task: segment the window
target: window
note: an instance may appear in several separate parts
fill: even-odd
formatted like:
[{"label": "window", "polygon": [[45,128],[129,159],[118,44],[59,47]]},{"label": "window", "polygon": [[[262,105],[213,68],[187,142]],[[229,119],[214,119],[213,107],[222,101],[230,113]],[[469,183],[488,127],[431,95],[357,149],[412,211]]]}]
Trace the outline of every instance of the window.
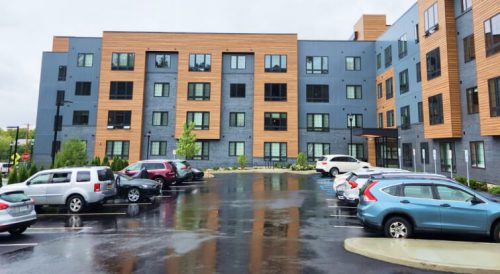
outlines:
[{"label": "window", "polygon": [[287,130],[287,113],[281,112],[273,112],[275,113],[269,112],[265,112],[264,115],[264,120],[265,124],[264,126],[264,130],[285,131]]},{"label": "window", "polygon": [[210,100],[210,83],[189,83],[188,86],[188,100],[205,101]]},{"label": "window", "polygon": [[62,130],[62,126],[63,116],[61,115],[55,115],[54,118],[54,127],[55,131],[60,131]]},{"label": "window", "polygon": [[121,129],[125,128],[126,129],[130,128],[131,124],[131,111],[109,111],[108,114],[108,129]]},{"label": "window", "polygon": [[50,174],[43,174],[36,176],[32,179],[30,181],[30,185],[48,184],[50,181]]},{"label": "window", "polygon": [[348,145],[348,154],[353,157],[357,159],[365,159],[364,144],[357,143],[353,143]]},{"label": "window", "polygon": [[346,88],[346,95],[347,99],[362,99],[362,86],[360,85],[347,85]]},{"label": "window", "polygon": [[57,91],[56,100],[56,106],[58,105],[62,105],[65,99],[65,91],[63,90],[59,90]]},{"label": "window", "polygon": [[464,191],[454,187],[452,187],[441,185],[437,185],[436,188],[437,192],[439,196],[440,200],[454,201],[465,202],[469,202],[474,196]]},{"label": "window", "polygon": [[73,125],[88,125],[89,115],[89,111],[74,111],[73,114]]},{"label": "window", "polygon": [[152,156],[166,156],[167,154],[167,142],[165,141],[151,141],[151,145],[150,154]]},{"label": "window", "polygon": [[484,142],[480,141],[476,141],[478,142],[470,142],[470,148],[471,166],[477,168],[485,168],[485,161],[484,146]]},{"label": "window", "polygon": [[382,189],[381,190],[386,193],[392,196],[400,196],[400,186],[398,185],[393,185],[395,186],[386,187]]},{"label": "window", "polygon": [[133,53],[112,53],[112,65],[111,69],[114,70],[134,70],[134,64],[135,54]]},{"label": "window", "polygon": [[376,59],[377,69],[380,69],[381,67],[381,53],[379,53],[376,55]]},{"label": "window", "polygon": [[428,98],[429,108],[429,119],[430,125],[442,124],[444,122],[443,117],[442,94],[437,94],[439,95],[432,96]]},{"label": "window", "polygon": [[229,142],[229,156],[238,156],[245,155],[245,142]]},{"label": "window", "polygon": [[195,130],[209,130],[209,119],[210,113],[208,112],[187,112],[187,122],[188,124],[192,122],[193,122],[195,126],[194,127]]},{"label": "window", "polygon": [[129,141],[119,141],[111,140],[106,142],[106,156],[108,159],[112,159],[116,157],[124,159],[128,159],[129,153]]},{"label": "window", "polygon": [[287,143],[285,142],[278,142],[274,143],[266,142],[264,144],[264,160],[267,161],[286,161],[287,159]]},{"label": "window", "polygon": [[392,110],[386,112],[386,119],[387,121],[386,120],[387,127],[394,127],[394,111]]},{"label": "window", "polygon": [[421,82],[421,64],[419,61],[416,65],[416,80],[417,82]]},{"label": "window", "polygon": [[328,132],[329,130],[329,114],[316,114],[308,113],[307,116],[307,131],[324,132]]},{"label": "window", "polygon": [[467,101],[467,106],[468,114],[472,114],[480,112],[479,111],[478,92],[477,86],[472,88],[470,88],[466,89]]},{"label": "window", "polygon": [[329,102],[329,85],[306,85],[306,102]]},{"label": "window", "polygon": [[403,143],[402,146],[403,166],[406,167],[413,167],[413,157],[412,144],[410,143]]},{"label": "window", "polygon": [[390,44],[389,46],[385,48],[385,68],[387,68],[391,66],[392,64],[392,47]]},{"label": "window", "polygon": [[71,179],[72,172],[58,172],[52,174],[52,179],[50,183],[54,184],[63,183],[68,183],[72,180]]},{"label": "window", "polygon": [[407,39],[407,35],[405,34],[403,35],[402,35],[398,41],[398,54],[400,59],[405,57],[407,55],[408,51]]},{"label": "window", "polygon": [[418,44],[419,42],[419,24],[416,24],[415,27],[415,43]]},{"label": "window", "polygon": [[424,11],[424,20],[425,32],[426,36],[427,36],[438,30],[438,6],[437,2]]},{"label": "window", "polygon": [[244,98],[246,95],[246,84],[237,83],[235,84],[230,84],[230,97],[237,98]]},{"label": "window", "polygon": [[128,100],[132,99],[133,95],[133,82],[129,81],[112,81],[110,84],[110,99],[119,100]]},{"label": "window", "polygon": [[77,62],[77,66],[80,67],[92,67],[93,65],[93,54],[91,53],[78,53]]},{"label": "window", "polygon": [[385,81],[386,89],[386,99],[390,99],[393,98],[393,78],[391,77]]},{"label": "window", "polygon": [[89,171],[80,171],[76,173],[78,174],[77,175],[76,182],[90,182],[91,180],[91,176]]},{"label": "window", "polygon": [[382,83],[378,83],[377,86],[377,98],[382,98],[383,96],[383,92]]},{"label": "window", "polygon": [[361,114],[348,114],[347,117],[347,128],[362,128],[363,126],[363,115]]},{"label": "window", "polygon": [[440,53],[440,51],[439,47],[426,54],[427,72],[427,80],[430,80],[437,77],[441,75]]},{"label": "window", "polygon": [[498,13],[498,14],[484,22],[485,43],[486,47],[486,54],[487,56],[492,55],[500,51],[500,13]]},{"label": "window", "polygon": [[210,72],[211,70],[211,54],[190,54],[189,57],[189,71],[206,72]]},{"label": "window", "polygon": [[406,69],[399,73],[400,90],[400,94],[403,94],[409,91],[409,82],[408,69]]},{"label": "window", "polygon": [[246,67],[246,56],[242,55],[232,55],[231,58],[231,69],[244,70]]},{"label": "window", "polygon": [[346,57],[346,70],[349,71],[360,71],[361,69],[361,57]]},{"label": "window", "polygon": [[401,107],[401,129],[409,129],[410,127],[411,122],[410,117],[410,106],[403,106],[405,107]]},{"label": "window", "polygon": [[167,126],[168,124],[168,112],[153,112],[152,119],[152,125],[155,126]]},{"label": "window", "polygon": [[266,83],[265,86],[265,96],[264,100],[267,101],[286,101],[287,99],[287,84],[276,84]]},{"label": "window", "polygon": [[156,54],[155,57],[155,64],[156,68],[169,68],[171,63],[171,59],[170,54]]},{"label": "window", "polygon": [[440,155],[441,171],[444,172],[450,172],[451,168],[453,168],[453,171],[456,172],[456,165],[455,148],[454,143],[450,142],[442,142],[444,143],[440,143]]},{"label": "window", "polygon": [[66,81],[67,67],[65,66],[59,66],[58,71],[58,81]]},{"label": "window", "polygon": [[474,36],[473,34],[469,36],[468,36],[463,39],[464,53],[464,62],[467,63],[475,59],[475,47]]},{"label": "window", "polygon": [[310,56],[306,57],[306,73],[309,74],[328,74],[328,57],[322,56],[323,57],[315,56],[313,57]]},{"label": "window", "polygon": [[433,199],[432,185],[403,185],[403,196],[405,197],[412,198],[429,199]]},{"label": "window", "polygon": [[489,79],[488,82],[489,93],[490,107],[490,115],[491,117],[495,117],[500,116],[500,77],[495,77],[497,78]]},{"label": "window", "polygon": [[462,12],[464,12],[470,9],[471,9],[472,5],[472,0],[463,0],[461,1],[462,5]]},{"label": "window", "polygon": [[[424,164],[429,164],[430,159],[429,158],[429,146],[427,142],[421,142],[420,145],[420,149],[421,161],[422,165],[424,162],[426,163]],[[424,154],[425,156],[425,161],[424,160]]]},{"label": "window", "polygon": [[418,108],[418,122],[421,123],[423,122],[423,106],[422,102],[418,102],[417,106]]},{"label": "window", "polygon": [[199,149],[197,153],[193,156],[192,160],[209,160],[209,142],[205,141],[199,141],[194,144],[199,148]]},{"label": "window", "polygon": [[287,72],[287,55],[265,55],[265,72]]},{"label": "window", "polygon": [[330,144],[328,143],[307,143],[307,159],[309,162],[313,162],[317,161],[321,159],[323,155],[327,155],[330,154]]},{"label": "window", "polygon": [[383,128],[383,113],[378,113],[378,119],[377,124],[378,128]]},{"label": "window", "polygon": [[243,112],[230,112],[229,126],[232,127],[245,127],[245,113]]},{"label": "window", "polygon": [[162,163],[144,163],[142,166],[146,168],[148,171],[151,170],[161,170],[165,169],[165,165]]},{"label": "window", "polygon": [[90,96],[91,92],[91,82],[76,82],[75,87],[75,95],[78,96]]},{"label": "window", "polygon": [[170,88],[170,84],[168,83],[154,83],[154,97],[168,97],[169,95]]}]

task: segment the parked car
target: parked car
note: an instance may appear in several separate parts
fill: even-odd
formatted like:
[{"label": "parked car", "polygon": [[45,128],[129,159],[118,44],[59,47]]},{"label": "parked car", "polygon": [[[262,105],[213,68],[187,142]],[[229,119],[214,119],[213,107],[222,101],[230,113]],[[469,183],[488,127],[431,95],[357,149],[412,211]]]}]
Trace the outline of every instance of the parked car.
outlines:
[{"label": "parked car", "polygon": [[26,195],[34,200],[35,205],[65,205],[71,213],[80,213],[88,204],[101,203],[111,197],[116,195],[116,191],[113,173],[109,167],[78,167],[76,168],[63,168],[40,171],[25,181],[20,183],[8,185],[0,188],[0,194],[15,191],[23,191]]},{"label": "parked car", "polygon": [[177,180],[177,170],[175,166],[171,161],[167,160],[144,160],[135,163],[118,172],[129,176],[133,176],[141,171],[145,167],[148,173],[149,179],[154,180],[164,185],[172,183]]},{"label": "parked car", "polygon": [[34,207],[34,201],[21,191],[8,191],[0,194],[0,232],[5,232],[7,231],[14,236],[22,234],[27,228],[36,222],[37,216]]},{"label": "parked car", "polygon": [[1,175],[5,177],[8,174],[10,166],[12,166],[12,164],[10,164],[2,162],[1,164],[0,162],[0,171]]},{"label": "parked car", "polygon": [[160,194],[161,193],[162,185],[160,182],[153,180],[147,179],[133,178],[129,176],[123,174],[115,174],[115,181],[116,183],[118,196],[126,198],[129,202],[134,203],[138,202],[145,199],[149,199]]},{"label": "parked car", "polygon": [[204,174],[204,172],[198,169],[194,168],[190,169],[192,170],[192,175],[193,173],[192,180],[194,181],[198,181],[203,180]]},{"label": "parked car", "polygon": [[352,172],[345,172],[347,173],[340,174],[334,177],[333,180],[333,184],[332,186],[333,190],[336,190],[337,186],[345,182],[347,178],[351,176],[352,174]]},{"label": "parked car", "polygon": [[176,167],[177,175],[176,183],[183,183],[181,182],[192,180],[193,177],[192,168],[189,162],[185,160],[172,160],[172,162],[175,166]]},{"label": "parked car", "polygon": [[321,173],[324,175],[328,175],[335,176],[339,174],[339,173],[343,173],[359,169],[360,168],[366,168],[371,167],[369,163],[361,161],[348,155],[341,155],[338,154],[334,155],[324,155],[321,159],[316,162],[316,171]]},{"label": "parked car", "polygon": [[450,179],[435,176],[414,174],[410,175],[392,175],[388,174],[376,179],[370,179],[361,192],[360,201],[357,212],[358,217],[365,226],[384,231],[385,236],[395,238],[407,238],[412,236],[414,232],[427,231],[454,233],[468,233],[491,236],[495,242],[500,242],[500,203],[494,199],[490,199],[473,190]]}]

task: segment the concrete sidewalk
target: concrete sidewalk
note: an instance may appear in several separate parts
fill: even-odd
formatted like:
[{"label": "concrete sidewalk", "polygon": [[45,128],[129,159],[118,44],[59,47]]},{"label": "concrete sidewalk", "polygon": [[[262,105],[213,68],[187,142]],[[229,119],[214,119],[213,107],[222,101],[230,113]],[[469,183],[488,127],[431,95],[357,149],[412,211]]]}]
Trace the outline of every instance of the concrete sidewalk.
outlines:
[{"label": "concrete sidewalk", "polygon": [[349,238],[344,241],[344,245],[345,249],[351,252],[371,258],[391,263],[422,269],[458,273],[500,273],[500,244],[491,243],[446,241],[430,240],[404,239],[374,238]]}]

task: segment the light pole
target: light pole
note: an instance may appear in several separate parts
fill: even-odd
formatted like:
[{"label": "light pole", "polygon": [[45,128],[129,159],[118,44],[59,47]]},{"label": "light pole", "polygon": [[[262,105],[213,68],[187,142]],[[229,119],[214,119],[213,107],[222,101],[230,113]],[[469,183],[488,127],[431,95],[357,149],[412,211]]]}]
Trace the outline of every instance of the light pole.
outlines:
[{"label": "light pole", "polygon": [[350,142],[348,146],[348,149],[349,155],[353,156],[352,153],[352,146],[353,130],[353,125],[352,123],[354,116],[351,112],[350,114],[349,112],[348,117],[350,132]]},{"label": "light pole", "polygon": [[147,156],[146,158],[148,161],[149,157],[150,143],[151,131],[148,131],[148,132],[145,137],[147,137]]},{"label": "light pole", "polygon": [[[18,142],[19,132],[19,126],[8,126],[7,129],[16,129],[16,136],[14,146],[14,167],[16,161],[15,161],[17,153]],[[8,164],[8,170],[7,174],[9,174],[10,169],[10,165],[11,155],[9,155]]]},{"label": "light pole", "polygon": [[[56,148],[57,137],[59,128],[59,121],[60,107],[66,103],[70,104],[73,101],[64,100],[63,98],[57,97],[56,106],[56,115],[54,121],[54,136],[52,144],[51,159],[51,166],[54,167]],[[62,121],[61,123],[61,128],[62,126]]]}]

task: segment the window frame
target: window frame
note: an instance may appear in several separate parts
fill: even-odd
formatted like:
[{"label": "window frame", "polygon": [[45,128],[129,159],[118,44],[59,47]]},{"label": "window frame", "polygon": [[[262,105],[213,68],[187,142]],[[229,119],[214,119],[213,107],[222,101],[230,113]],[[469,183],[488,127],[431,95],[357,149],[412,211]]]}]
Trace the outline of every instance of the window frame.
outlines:
[{"label": "window frame", "polygon": [[202,140],[197,142],[194,144],[200,147],[200,148],[199,152],[188,160],[209,160],[210,158],[210,143],[207,141]]},{"label": "window frame", "polygon": [[500,115],[500,76],[494,78],[488,79],[488,89],[489,99],[490,113],[490,117],[499,117]]},{"label": "window frame", "polygon": [[[133,81],[111,81],[110,84],[110,88],[109,99],[112,100],[132,100],[133,98]],[[124,90],[119,90],[121,84],[123,89]]]},{"label": "window frame", "polygon": [[[264,86],[264,101],[273,101],[271,102],[287,101],[287,83],[265,83]],[[274,90],[273,87],[275,87],[278,86],[278,90]],[[272,94],[277,91],[278,95]]]},{"label": "window frame", "polygon": [[[287,126],[288,122],[288,119],[287,112],[264,112],[264,130],[267,131],[286,131],[288,130]],[[279,119],[279,124],[277,125],[276,126],[272,119]],[[271,117],[274,115],[279,115],[279,118],[275,118]]]},{"label": "window frame", "polygon": [[[188,67],[188,71],[191,72],[211,72],[211,65],[212,57],[210,53],[191,53],[189,54]],[[203,56],[203,63],[199,64],[198,62],[198,58],[200,57]],[[203,64],[203,66],[200,65]]]},{"label": "window frame", "polygon": [[[230,112],[229,115],[229,127],[245,127],[246,121],[245,122],[246,117],[244,116],[246,116],[245,112]],[[239,124],[238,122],[240,120],[237,118],[242,115],[243,117],[243,124]],[[235,123],[232,123],[233,122]]]},{"label": "window frame", "polygon": [[[286,162],[287,160],[287,151],[288,147],[287,146],[287,142],[264,142],[264,161],[281,162]],[[272,154],[273,150],[272,149],[273,144],[278,145],[279,147],[279,156],[276,156]],[[267,155],[267,152],[269,152],[269,155]],[[284,149],[284,154],[283,151],[283,147]]]},{"label": "window frame", "polygon": [[[394,110],[388,110],[390,111],[386,111],[386,125],[389,129],[390,128],[395,126],[394,115]],[[392,119],[389,119],[390,118]]]},{"label": "window frame", "polygon": [[[483,24],[484,32],[485,43],[486,55],[488,57],[497,53],[500,52],[500,42],[495,43],[495,37],[494,33],[492,33],[494,26],[493,25],[493,19],[497,17],[500,22],[500,12],[495,15],[485,20]],[[490,32],[486,32],[489,27]],[[489,36],[488,33],[491,33]]]},{"label": "window frame", "polygon": [[[230,86],[230,98],[245,98],[246,96],[246,84],[244,83],[231,83]],[[241,96],[241,87],[243,87],[243,96]]]},{"label": "window frame", "polygon": [[[78,53],[77,56],[77,67],[93,67],[93,58],[94,54],[92,53]],[[89,57],[90,55],[90,65],[87,64],[87,60]]]},{"label": "window frame", "polygon": [[[190,101],[210,101],[211,89],[211,83],[205,82],[189,82],[188,85],[187,100]],[[197,88],[201,85],[202,87],[202,95],[198,95],[196,94],[197,90]]]},{"label": "window frame", "polygon": [[383,112],[379,112],[381,113],[377,113],[377,128],[383,128],[384,126],[384,119]]},{"label": "window frame", "polygon": [[[130,129],[131,127],[131,121],[132,111],[128,110],[108,110],[107,130],[108,129]],[[121,119],[122,117],[123,122],[121,123],[117,123],[116,118],[122,116]]]},{"label": "window frame", "polygon": [[[168,126],[168,111],[153,111],[152,114],[152,126]],[[155,115],[160,115],[160,123],[158,124],[155,123]]]},{"label": "window frame", "polygon": [[[351,100],[358,100],[362,99],[362,85],[346,85],[346,99]],[[354,88],[354,96],[353,98],[349,98],[349,87]]]},{"label": "window frame", "polygon": [[478,90],[477,86],[475,87],[467,88],[466,91],[467,109],[467,113],[470,114],[475,114],[479,113],[479,105]]},{"label": "window frame", "polygon": [[58,81],[66,81],[67,75],[67,66],[63,65],[59,65],[58,70]]},{"label": "window frame", "polygon": [[400,108],[401,127],[402,130],[410,129],[411,127],[411,118],[410,109],[410,105],[407,105]]},{"label": "window frame", "polygon": [[[440,47],[438,47],[426,53],[426,62],[427,80],[429,81],[438,77],[441,76],[441,70],[440,51]],[[433,65],[431,59],[433,58],[435,59],[435,63]]]},{"label": "window frame", "polygon": [[[399,73],[399,76],[400,94],[404,94],[408,92],[409,92],[410,88],[409,73],[408,69],[405,69]],[[404,81],[402,80],[405,79]]]},{"label": "window frame", "polygon": [[381,69],[382,65],[382,58],[381,53],[378,53],[376,56],[376,63],[377,69]]},{"label": "window frame", "polygon": [[385,68],[390,68],[388,67],[392,66],[392,45],[388,45],[384,50],[384,62]]},{"label": "window frame", "polygon": [[377,86],[377,99],[379,99],[383,98],[383,88],[382,83],[378,83]]},{"label": "window frame", "polygon": [[[357,113],[350,113],[352,114],[347,114],[346,119],[347,124],[347,128],[363,128],[363,114]],[[353,115],[354,117],[353,122],[354,122],[354,126],[351,124],[353,124],[352,121],[350,125],[349,119],[349,115]]]},{"label": "window frame", "polygon": [[76,81],[75,84],[75,96],[91,96],[92,81]]},{"label": "window frame", "polygon": [[[231,55],[230,58],[230,69],[235,70],[245,70],[246,68],[246,55]],[[244,58],[242,60],[243,65],[244,66],[240,67],[240,62],[241,64],[240,58]],[[234,62],[233,63],[233,58],[236,61]],[[235,64],[237,65],[233,67],[233,64]]]},{"label": "window frame", "polygon": [[451,149],[452,153],[452,163],[453,172],[456,172],[456,155],[455,142],[440,142],[439,145],[439,152],[440,160],[441,172],[450,172],[448,164],[448,150],[446,150],[445,158],[444,156],[443,158],[443,153],[442,146],[445,145],[443,146],[449,145]]},{"label": "window frame", "polygon": [[[365,160],[366,158],[365,149],[365,145],[362,143],[348,143],[348,151],[347,155],[359,160]],[[353,154],[352,151],[354,146],[355,148],[356,155],[351,155]]]},{"label": "window frame", "polygon": [[[428,164],[430,163],[429,143],[427,142],[420,142],[420,160],[421,164]],[[424,158],[422,152],[423,149],[425,152],[425,163],[424,162]]]},{"label": "window frame", "polygon": [[[486,157],[484,146],[485,148],[484,141],[471,141],[470,144],[470,161],[471,167],[479,169],[486,169]],[[480,154],[478,154],[478,149],[477,145],[481,145],[482,151],[482,166],[481,166],[479,161],[478,160]]]},{"label": "window frame", "polygon": [[[111,65],[111,70],[114,71],[132,71],[134,70],[135,62],[135,53],[131,52],[112,52]],[[120,63],[123,61],[121,55],[126,55],[126,64],[125,64]]]},{"label": "window frame", "polygon": [[[306,87],[306,102],[311,103],[328,103],[329,101],[329,85],[327,84],[307,84]],[[316,95],[318,94],[321,96],[313,96]],[[326,90],[326,95],[325,93]]]},{"label": "window frame", "polygon": [[[310,142],[306,144],[307,154],[307,161],[309,162],[313,162],[317,161],[324,155],[329,155],[331,150],[331,144],[329,143],[320,143]],[[321,146],[321,150],[324,152],[320,155],[316,155],[316,145]],[[310,149],[312,146],[312,150]]]},{"label": "window frame", "polygon": [[[73,113],[73,118],[72,125],[75,126],[88,126],[89,124],[89,115],[90,115],[89,111],[85,110],[74,110]],[[85,122],[80,121],[86,116]],[[80,115],[77,115],[78,114]],[[85,114],[87,115],[84,115]]]},{"label": "window frame", "polygon": [[[285,73],[287,72],[288,60],[287,55],[283,54],[265,54],[264,57],[264,72],[279,73]],[[280,58],[279,59],[279,64],[273,66],[276,57]]]},{"label": "window frame", "polygon": [[385,96],[386,100],[392,99],[394,96],[394,90],[393,77],[391,77],[385,80]]},{"label": "window frame", "polygon": [[421,63],[420,60],[417,64],[416,62],[416,82],[419,83],[420,83],[422,79],[421,74]]},{"label": "window frame", "polygon": [[[345,59],[345,70],[348,71],[361,71],[362,64],[361,63],[361,57],[359,56],[346,56]],[[352,69],[349,68],[349,64],[348,59],[349,61],[352,57]]]},{"label": "window frame", "polygon": [[[153,85],[153,97],[169,97],[170,95],[170,83],[168,82],[155,82]],[[158,95],[157,92],[157,87],[161,87],[161,95]]]},{"label": "window frame", "polygon": [[[157,140],[152,140],[150,143],[150,156],[166,156],[168,148],[167,147],[167,141]],[[158,152],[157,154],[155,150],[154,152],[156,142],[158,145]]]},{"label": "window frame", "polygon": [[413,150],[412,143],[402,143],[402,158],[403,167],[409,168],[413,168],[414,167],[413,158]]},{"label": "window frame", "polygon": [[[187,112],[186,113],[186,123],[189,125],[192,121],[194,124],[194,130],[209,130],[210,128],[210,112],[200,111],[189,111]],[[197,125],[195,122],[195,116],[196,114],[200,114],[202,115],[201,119],[202,123],[201,125]],[[193,119],[190,119],[190,115],[191,117]],[[204,123],[207,122],[207,124]]]},{"label": "window frame", "polygon": [[[113,159],[114,157],[118,157],[122,159],[127,160],[129,156],[130,145],[130,141],[126,140],[107,140],[106,143],[105,153],[108,158],[109,159]],[[121,143],[121,153],[119,154],[115,154],[114,152],[116,143]],[[108,148],[111,143],[111,154],[108,154]],[[126,151],[125,152],[124,147],[126,147]]]},{"label": "window frame", "polygon": [[[424,28],[426,36],[428,36],[433,33],[437,31],[439,28],[439,17],[438,2],[435,2],[427,8],[424,12]],[[431,16],[432,18],[432,23],[431,20]],[[431,13],[432,10],[432,15]]]},{"label": "window frame", "polygon": [[[158,68],[170,68],[171,66],[171,54],[167,53],[155,53],[155,67]],[[164,59],[159,61],[159,57]]]},{"label": "window frame", "polygon": [[418,102],[417,105],[418,117],[418,121],[419,123],[423,123],[424,121],[423,104],[423,102]]},{"label": "window frame", "polygon": [[442,98],[442,94],[436,94],[436,95],[428,97],[429,119],[429,123],[431,126],[434,125],[439,125],[444,123],[443,103]]},{"label": "window frame", "polygon": [[464,63],[467,63],[472,61],[475,60],[475,43],[474,34],[472,34],[468,36],[463,38],[464,61]]},{"label": "window frame", "polygon": [[[329,72],[329,63],[328,56],[306,56],[306,74],[328,74]],[[320,67],[319,69],[314,67],[315,61],[318,57],[320,60]],[[326,70],[325,68],[326,65]]]},{"label": "window frame", "polygon": [[[243,141],[229,141],[229,145],[228,154],[229,157],[235,157],[244,156],[246,155],[245,150],[245,142]],[[243,145],[243,154],[238,154],[238,145]],[[233,149],[232,147],[233,145]]]},{"label": "window frame", "polygon": [[[306,116],[306,128],[307,132],[329,132],[330,130],[330,120],[329,113],[307,113]],[[315,117],[317,116],[321,116],[321,126],[317,126],[315,122]],[[312,122],[312,124],[309,123]]]},{"label": "window frame", "polygon": [[398,43],[398,54],[400,60],[408,55],[408,45],[407,34],[405,33],[399,38]]}]

